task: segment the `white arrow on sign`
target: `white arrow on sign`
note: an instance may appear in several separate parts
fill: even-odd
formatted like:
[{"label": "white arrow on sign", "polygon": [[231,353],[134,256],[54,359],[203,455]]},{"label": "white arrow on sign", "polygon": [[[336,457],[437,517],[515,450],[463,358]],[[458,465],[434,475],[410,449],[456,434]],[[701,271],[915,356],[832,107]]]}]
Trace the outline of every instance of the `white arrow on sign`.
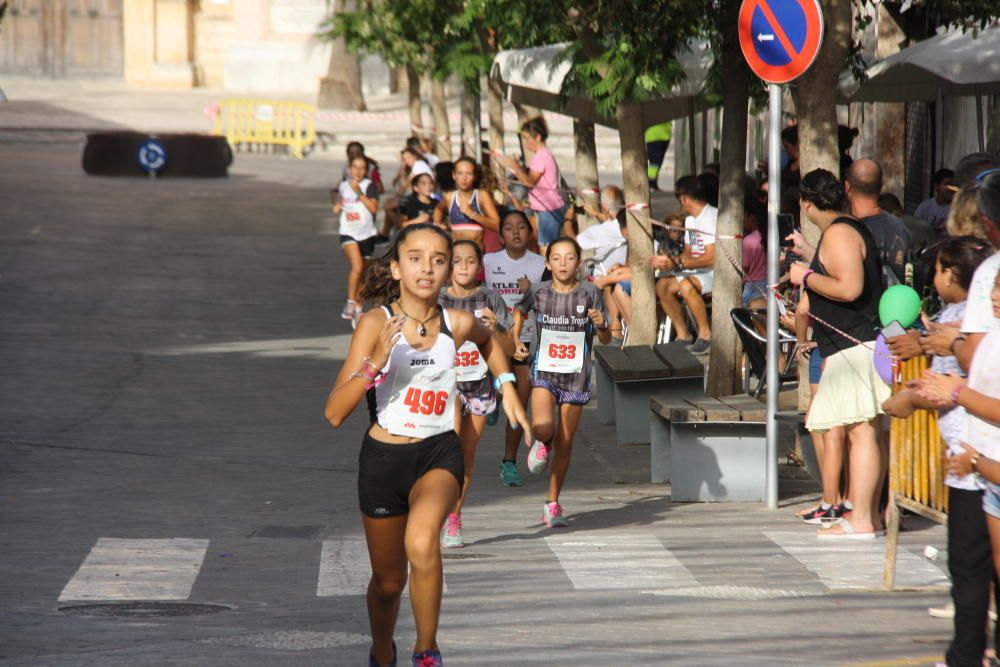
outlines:
[{"label": "white arrow on sign", "polygon": [[765,34],[761,33],[757,35],[757,40],[762,42],[766,41],[772,41],[776,38],[774,34]]}]

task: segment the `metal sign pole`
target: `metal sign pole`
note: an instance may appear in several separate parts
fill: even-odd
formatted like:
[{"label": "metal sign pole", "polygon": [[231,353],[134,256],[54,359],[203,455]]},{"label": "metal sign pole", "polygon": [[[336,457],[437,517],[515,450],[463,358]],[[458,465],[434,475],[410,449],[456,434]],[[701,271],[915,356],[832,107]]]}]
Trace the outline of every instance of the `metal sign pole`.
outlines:
[{"label": "metal sign pole", "polygon": [[[779,277],[779,264],[780,246],[778,216],[780,209],[781,184],[780,141],[782,109],[782,92],[780,84],[769,84],[768,204],[767,273],[769,286],[777,284]],[[778,305],[776,295],[771,291],[767,304],[767,366],[766,373],[767,405],[766,444],[767,508],[778,509],[778,467],[777,462],[778,440],[777,423],[775,416],[778,406],[778,357],[779,353],[778,336]]]}]

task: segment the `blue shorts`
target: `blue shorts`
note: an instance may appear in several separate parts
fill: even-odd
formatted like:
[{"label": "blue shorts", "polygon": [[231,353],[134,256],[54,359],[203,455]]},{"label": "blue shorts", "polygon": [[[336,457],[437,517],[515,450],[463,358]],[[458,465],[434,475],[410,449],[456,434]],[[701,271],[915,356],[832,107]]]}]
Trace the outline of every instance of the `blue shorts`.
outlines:
[{"label": "blue shorts", "polygon": [[986,488],[983,495],[983,510],[989,515],[996,518],[1000,518],[1000,486],[991,482],[986,482]]},{"label": "blue shorts", "polygon": [[766,299],[767,291],[767,279],[755,281],[749,281],[744,286],[742,296],[742,304],[745,309],[750,302],[756,299]]},{"label": "blue shorts", "polygon": [[618,283],[622,289],[627,295],[631,296],[631,292],[632,288],[631,281],[621,281]]},{"label": "blue shorts", "polygon": [[562,229],[566,210],[565,206],[559,209],[551,211],[547,211],[541,210],[535,211],[538,219],[538,245],[547,246],[562,235]]},{"label": "blue shorts", "polygon": [[822,373],[822,365],[824,358],[817,347],[810,352],[809,361],[809,384],[819,384]]}]

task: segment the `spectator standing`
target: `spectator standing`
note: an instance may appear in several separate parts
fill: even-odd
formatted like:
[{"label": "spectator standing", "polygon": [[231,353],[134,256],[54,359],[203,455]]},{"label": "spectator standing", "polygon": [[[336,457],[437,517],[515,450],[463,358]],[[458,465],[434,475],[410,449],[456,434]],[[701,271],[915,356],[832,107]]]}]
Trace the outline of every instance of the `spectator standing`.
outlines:
[{"label": "spectator standing", "polygon": [[543,254],[548,245],[560,236],[567,207],[560,191],[561,178],[557,162],[545,143],[548,136],[548,128],[542,116],[525,121],[521,129],[521,137],[525,150],[533,153],[533,157],[526,171],[514,158],[506,156],[497,156],[505,166],[512,170],[517,180],[531,189],[528,196],[529,206],[537,216],[537,234],[539,246]]},{"label": "spectator standing", "polygon": [[883,288],[905,282],[908,257],[910,246],[910,238],[903,223],[896,217],[881,209],[878,199],[883,186],[882,168],[873,160],[865,158],[853,162],[847,171],[846,191],[851,213],[868,227],[875,240],[883,266]]},{"label": "spectator standing", "polygon": [[790,267],[790,281],[802,287],[808,296],[817,345],[826,360],[817,393],[811,405],[806,425],[809,430],[823,432],[843,425],[850,447],[850,483],[853,511],[839,522],[819,531],[820,538],[872,540],[883,525],[878,509],[878,492],[884,473],[878,437],[879,415],[884,414],[881,406],[892,391],[875,371],[873,353],[882,287],[879,253],[874,238],[866,225],[844,213],[847,206],[842,183],[829,171],[816,169],[802,179],[800,188],[803,214],[823,232],[811,264],[796,262]]},{"label": "spectator standing", "polygon": [[[986,623],[991,587],[995,579],[986,519],[982,510],[983,492],[973,474],[961,475],[949,474],[946,479],[948,490],[948,569],[951,576],[955,634],[947,655],[948,665],[981,665],[986,647],[986,637],[983,629]],[[946,305],[937,318],[942,323],[960,323],[965,313],[968,293],[975,270],[990,254],[989,246],[975,237],[969,236],[945,240],[939,248],[935,262],[936,269],[934,283],[938,295]],[[964,407],[946,407],[939,409],[938,428],[950,455],[959,455],[964,451],[960,444],[964,437],[967,416]],[[906,418],[917,409],[934,409],[940,406],[921,397],[915,388],[909,387],[896,393],[884,405],[886,412],[896,417]],[[954,356],[946,354],[934,356],[930,370],[939,373],[964,374]]]},{"label": "spectator standing", "polygon": [[915,211],[915,216],[923,220],[930,225],[938,237],[943,237],[947,235],[946,223],[954,194],[953,184],[955,175],[954,171],[947,169],[939,169],[932,175],[932,196],[919,204]]}]

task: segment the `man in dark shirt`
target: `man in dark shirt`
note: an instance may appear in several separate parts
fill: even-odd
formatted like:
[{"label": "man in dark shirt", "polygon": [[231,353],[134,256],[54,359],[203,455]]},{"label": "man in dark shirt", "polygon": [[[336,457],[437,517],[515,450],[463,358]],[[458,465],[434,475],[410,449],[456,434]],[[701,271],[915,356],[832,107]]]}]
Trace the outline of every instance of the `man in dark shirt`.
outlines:
[{"label": "man in dark shirt", "polygon": [[910,236],[902,222],[896,217],[880,208],[878,199],[883,187],[883,179],[881,167],[873,160],[865,158],[854,161],[848,170],[845,186],[852,214],[866,225],[872,233],[879,249],[884,267],[884,287],[904,282],[910,246]]}]

